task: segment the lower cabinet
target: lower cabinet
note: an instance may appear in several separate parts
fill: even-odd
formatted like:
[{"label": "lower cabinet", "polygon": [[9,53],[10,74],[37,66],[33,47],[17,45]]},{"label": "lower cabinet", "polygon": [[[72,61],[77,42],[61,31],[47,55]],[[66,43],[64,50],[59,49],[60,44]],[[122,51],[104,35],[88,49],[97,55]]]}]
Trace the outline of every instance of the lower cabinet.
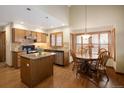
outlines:
[{"label": "lower cabinet", "polygon": [[12,55],[12,66],[15,68],[19,68],[20,66],[20,56],[21,52],[14,52],[13,50]]},{"label": "lower cabinet", "polygon": [[49,56],[43,57],[37,59],[36,57],[36,59],[32,59],[29,57],[30,58],[22,57],[21,55],[21,66],[20,70],[21,72],[20,71],[21,77],[21,81],[29,87],[33,87],[38,84],[40,83],[47,78],[53,75],[53,62],[52,62],[54,58],[54,55]]},{"label": "lower cabinet", "polygon": [[61,50],[60,51],[58,50],[53,50],[49,49],[51,50],[48,49],[43,50],[47,52],[52,52],[56,53],[54,63],[55,64],[64,66],[69,64],[69,52],[67,51],[62,50],[64,51]]}]

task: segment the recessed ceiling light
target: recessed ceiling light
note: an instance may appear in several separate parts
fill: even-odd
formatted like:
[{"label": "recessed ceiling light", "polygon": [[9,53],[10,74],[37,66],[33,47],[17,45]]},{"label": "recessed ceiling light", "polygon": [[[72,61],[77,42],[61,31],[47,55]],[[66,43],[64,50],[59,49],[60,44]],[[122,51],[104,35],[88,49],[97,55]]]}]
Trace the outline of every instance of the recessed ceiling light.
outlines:
[{"label": "recessed ceiling light", "polygon": [[20,24],[24,24],[23,20],[22,22],[21,20]]},{"label": "recessed ceiling light", "polygon": [[26,8],[26,10],[31,11],[31,9],[30,8]]},{"label": "recessed ceiling light", "polygon": [[50,26],[50,28],[53,28],[55,26]]},{"label": "recessed ceiling light", "polygon": [[42,25],[40,28],[41,29],[43,29]]},{"label": "recessed ceiling light", "polygon": [[63,26],[65,26],[64,22],[62,25]]}]

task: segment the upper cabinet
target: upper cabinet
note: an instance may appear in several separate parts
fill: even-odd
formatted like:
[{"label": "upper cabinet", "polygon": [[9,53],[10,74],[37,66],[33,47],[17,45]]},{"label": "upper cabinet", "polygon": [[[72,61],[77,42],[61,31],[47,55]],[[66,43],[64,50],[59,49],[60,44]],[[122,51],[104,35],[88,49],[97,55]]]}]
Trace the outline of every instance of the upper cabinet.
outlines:
[{"label": "upper cabinet", "polygon": [[45,33],[43,33],[31,31],[21,29],[13,28],[12,31],[12,42],[15,43],[20,43],[27,39],[31,39],[36,43],[46,43],[47,41],[47,34]]},{"label": "upper cabinet", "polygon": [[41,39],[41,33],[39,32],[37,32],[37,42],[41,42],[42,37]]},{"label": "upper cabinet", "polygon": [[46,43],[47,41],[47,35],[48,34],[44,33],[37,32],[37,42],[39,42]]},{"label": "upper cabinet", "polygon": [[24,38],[25,40],[25,35],[26,31],[21,29],[14,29],[13,27],[12,32],[12,42],[19,43],[23,42]]},{"label": "upper cabinet", "polygon": [[47,37],[46,39],[47,35],[46,33],[41,33],[41,41],[42,43],[46,43],[47,41]]},{"label": "upper cabinet", "polygon": [[37,38],[37,32],[33,32],[32,30],[31,34],[33,38],[34,37],[36,40]]},{"label": "upper cabinet", "polygon": [[37,42],[37,32],[32,31],[31,34],[34,40],[34,42]]},{"label": "upper cabinet", "polygon": [[56,33],[51,33],[50,36],[50,43],[51,47],[62,47],[63,45],[63,33],[62,32],[58,32]]}]

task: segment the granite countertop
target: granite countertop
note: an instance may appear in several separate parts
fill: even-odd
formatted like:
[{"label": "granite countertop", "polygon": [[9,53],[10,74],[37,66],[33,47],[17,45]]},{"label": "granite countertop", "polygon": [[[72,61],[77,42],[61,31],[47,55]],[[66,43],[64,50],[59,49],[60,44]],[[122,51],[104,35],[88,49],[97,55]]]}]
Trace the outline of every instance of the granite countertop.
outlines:
[{"label": "granite countertop", "polygon": [[40,56],[39,53],[26,54],[26,53],[21,55],[21,57],[23,57],[33,60],[45,57],[53,55],[55,55],[55,53],[42,52],[42,54]]},{"label": "granite countertop", "polygon": [[24,52],[21,50],[12,50],[12,52]]},{"label": "granite countertop", "polygon": [[49,48],[47,48],[43,50],[47,50],[56,51],[65,52],[63,51],[68,51],[68,49],[59,49]]}]

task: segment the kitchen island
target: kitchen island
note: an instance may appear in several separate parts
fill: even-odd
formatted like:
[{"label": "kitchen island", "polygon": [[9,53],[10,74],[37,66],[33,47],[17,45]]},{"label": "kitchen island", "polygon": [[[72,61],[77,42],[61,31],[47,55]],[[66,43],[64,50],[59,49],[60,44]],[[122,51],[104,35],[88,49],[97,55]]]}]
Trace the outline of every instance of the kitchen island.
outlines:
[{"label": "kitchen island", "polygon": [[21,72],[21,81],[25,84],[30,87],[33,87],[39,83],[43,80],[52,75],[53,75],[53,65],[55,53],[42,52],[42,54],[40,55],[37,53],[29,54],[25,54],[21,55],[21,70],[20,68]]}]

